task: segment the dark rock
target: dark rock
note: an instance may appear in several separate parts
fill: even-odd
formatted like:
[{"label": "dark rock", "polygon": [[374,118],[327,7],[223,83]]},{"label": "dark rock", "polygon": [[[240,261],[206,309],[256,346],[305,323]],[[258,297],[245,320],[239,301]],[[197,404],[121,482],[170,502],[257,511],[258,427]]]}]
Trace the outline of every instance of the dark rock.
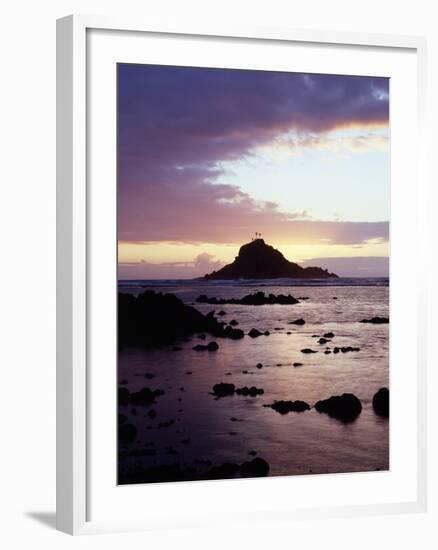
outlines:
[{"label": "dark rock", "polygon": [[290,322],[289,324],[299,325],[303,325],[305,324],[305,320],[301,318],[295,320]]},{"label": "dark rock", "polygon": [[181,351],[183,348],[179,346],[174,346],[172,349],[172,351]]},{"label": "dark rock", "polygon": [[271,408],[277,412],[283,415],[292,412],[303,412],[311,409],[308,403],[299,400],[295,401],[291,401],[281,400],[282,401],[277,401],[272,404],[264,406]]},{"label": "dark rock", "polygon": [[380,324],[388,324],[389,322],[389,318],[385,317],[373,317],[369,319],[364,319],[359,322],[363,323]]},{"label": "dark rock", "polygon": [[207,350],[207,346],[206,345],[198,344],[192,347],[192,349],[196,351],[205,351]]},{"label": "dark rock", "polygon": [[340,352],[340,348],[338,347],[334,347],[333,349],[333,353],[336,354]]},{"label": "dark rock", "polygon": [[359,347],[355,347],[348,346],[344,347],[341,347],[340,350],[343,353],[351,352],[355,352],[360,351],[360,349]]},{"label": "dark rock", "polygon": [[257,454],[258,453],[254,450],[251,450],[247,453],[252,456],[256,456]]},{"label": "dark rock", "polygon": [[303,366],[303,364],[299,362],[294,362],[293,365],[294,367],[298,367]]},{"label": "dark rock", "polygon": [[217,397],[223,397],[227,396],[234,395],[235,391],[235,386],[234,384],[222,383],[218,383],[213,386],[213,394]]},{"label": "dark rock", "polygon": [[155,374],[151,373],[147,373],[143,376],[147,379],[151,379],[155,378]]},{"label": "dark rock", "polygon": [[127,416],[122,414],[119,414],[118,417],[118,423],[121,424],[125,423],[127,420]]},{"label": "dark rock", "polygon": [[269,331],[265,331],[263,334],[266,336],[269,336],[270,334],[270,332]]},{"label": "dark rock", "polygon": [[233,319],[233,321],[232,319],[229,323],[230,326],[237,326],[239,324],[238,321]]},{"label": "dark rock", "polygon": [[240,473],[241,477],[260,477],[267,476],[269,472],[269,465],[263,458],[257,457],[250,461],[244,462],[240,467]]},{"label": "dark rock", "polygon": [[136,439],[137,431],[136,427],[131,424],[124,423],[118,426],[118,438],[120,442],[124,444],[128,443],[132,443]]},{"label": "dark rock", "polygon": [[206,275],[204,279],[210,280],[219,279],[237,279],[241,278],[250,279],[291,278],[319,278],[338,277],[318,267],[312,267],[304,268],[295,263],[288,261],[281,252],[266,244],[263,239],[259,238],[241,247],[238,254],[233,263],[227,265],[219,270]]},{"label": "dark rock", "polygon": [[192,373],[192,371],[186,371],[187,376],[188,375],[191,375]]},{"label": "dark rock", "polygon": [[260,336],[263,334],[260,331],[254,328],[253,328],[249,331],[248,335],[253,338],[255,338]]},{"label": "dark rock", "polygon": [[155,399],[160,396],[164,394],[164,390],[152,390],[149,388],[145,387],[137,392],[131,393],[129,400],[131,404],[138,405],[149,406],[155,403]]},{"label": "dark rock", "polygon": [[311,354],[316,353],[318,352],[309,348],[305,348],[300,351],[305,354]]},{"label": "dark rock", "polygon": [[244,338],[245,334],[243,330],[239,329],[234,329],[229,325],[224,328],[224,336],[231,339],[235,340],[239,339]]},{"label": "dark rock", "polygon": [[129,404],[130,398],[130,393],[128,389],[123,387],[119,387],[118,392],[118,405],[121,406],[126,406]]},{"label": "dark rock", "polygon": [[196,333],[208,333],[217,337],[227,337],[224,333],[224,324],[219,322],[213,315],[205,315],[188,305],[174,295],[159,293],[149,290],[136,297],[130,294],[118,293],[118,337],[119,349],[129,346],[149,347],[173,344],[179,337],[188,342],[188,337]]},{"label": "dark rock", "polygon": [[152,410],[149,410],[147,414],[148,414],[148,417],[152,419],[156,418],[157,414],[156,410],[154,409],[150,409]]},{"label": "dark rock", "polygon": [[326,344],[328,340],[327,339],[322,337],[322,339],[321,337],[318,341],[318,343],[321,345]]},{"label": "dark rock", "polygon": [[380,416],[385,417],[389,417],[389,392],[388,388],[384,387],[379,389],[377,393],[373,397],[372,405],[375,413]]},{"label": "dark rock", "polygon": [[204,340],[206,339],[206,335],[204,334],[199,334],[198,337],[198,339]]},{"label": "dark rock", "polygon": [[119,385],[127,385],[128,383],[129,382],[125,379],[121,381],[120,380]]},{"label": "dark rock", "polygon": [[219,345],[214,341],[210,342],[209,343],[207,346],[207,350],[211,352],[213,351],[217,351],[219,349]]},{"label": "dark rock", "polygon": [[291,295],[283,295],[281,294],[277,296],[273,294],[266,295],[262,292],[256,292],[256,293],[247,295],[239,299],[235,298],[228,299],[212,297],[210,298],[204,295],[199,296],[196,301],[199,303],[206,303],[214,305],[230,304],[251,305],[271,305],[275,304],[286,305],[292,305],[300,302]]},{"label": "dark rock", "polygon": [[330,354],[333,352],[330,350],[326,350],[325,349],[324,354]]},{"label": "dark rock", "polygon": [[227,314],[226,313],[224,310],[220,310],[222,311],[219,311],[217,315],[219,316],[223,316]]},{"label": "dark rock", "polygon": [[263,368],[263,364],[262,363],[258,363],[256,366],[257,369],[261,369]]},{"label": "dark rock", "polygon": [[254,397],[258,395],[260,395],[264,394],[264,390],[260,388],[256,388],[255,386],[249,387],[244,386],[246,387],[238,388],[236,389],[235,393],[239,395]]},{"label": "dark rock", "polygon": [[331,339],[335,337],[335,334],[332,332],[328,332],[324,334],[323,333],[323,337],[329,339]]},{"label": "dark rock", "polygon": [[355,420],[359,415],[361,413],[362,407],[360,400],[354,395],[349,393],[345,393],[340,396],[333,396],[328,399],[318,401],[315,405],[315,409],[319,412],[328,414],[329,416],[345,422],[349,422]]}]

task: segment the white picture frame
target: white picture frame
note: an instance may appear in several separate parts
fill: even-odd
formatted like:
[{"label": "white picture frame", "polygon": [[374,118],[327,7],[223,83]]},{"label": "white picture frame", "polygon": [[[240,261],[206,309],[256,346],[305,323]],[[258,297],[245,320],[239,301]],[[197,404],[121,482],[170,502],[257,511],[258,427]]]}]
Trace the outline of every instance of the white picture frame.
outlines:
[{"label": "white picture frame", "polygon": [[[422,246],[426,229],[425,212],[425,150],[423,133],[425,114],[425,66],[426,44],[423,38],[415,37],[267,28],[188,28],[169,25],[157,29],[137,20],[73,15],[57,21],[57,529],[73,535],[115,530],[148,529],[161,525],[176,525],[175,516],[166,517],[166,510],[158,511],[154,522],[139,518],[129,519],[111,516],[97,521],[89,517],[90,455],[89,413],[91,409],[90,376],[90,335],[88,319],[90,298],[88,243],[92,212],[89,206],[88,170],[89,150],[87,139],[88,46],[87,33],[92,30],[122,33],[133,32],[148,34],[172,35],[183,40],[187,37],[218,38],[223,40],[266,41],[273,43],[297,43],[327,45],[343,45],[381,49],[410,50],[416,57],[416,75],[418,146],[413,154],[417,172],[417,180],[412,192],[417,202],[418,227],[412,229],[419,244],[418,255],[424,258]],[[424,312],[426,296],[425,274],[419,266],[416,272],[418,289],[415,305],[418,317],[415,345],[416,361],[416,484],[415,497],[408,500],[344,505],[329,508],[316,502],[314,507],[274,510],[271,517],[292,518],[403,512],[425,511],[427,488],[426,465],[426,373]],[[245,519],[261,520],[260,510],[246,510]],[[265,481],[279,485],[279,478]],[[193,524],[205,524],[204,519],[198,521],[194,518]],[[222,482],[215,482],[215,491]],[[180,524],[185,524],[186,519],[182,518]]]}]

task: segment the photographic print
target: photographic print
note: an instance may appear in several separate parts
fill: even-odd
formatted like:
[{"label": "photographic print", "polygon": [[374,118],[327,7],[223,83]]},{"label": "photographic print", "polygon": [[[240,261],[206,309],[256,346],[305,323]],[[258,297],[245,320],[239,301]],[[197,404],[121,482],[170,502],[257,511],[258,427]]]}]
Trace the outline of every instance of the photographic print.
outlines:
[{"label": "photographic print", "polygon": [[389,79],[377,77],[133,64],[117,65],[118,345],[118,484],[127,484],[378,471],[389,469],[389,206],[390,176]]}]

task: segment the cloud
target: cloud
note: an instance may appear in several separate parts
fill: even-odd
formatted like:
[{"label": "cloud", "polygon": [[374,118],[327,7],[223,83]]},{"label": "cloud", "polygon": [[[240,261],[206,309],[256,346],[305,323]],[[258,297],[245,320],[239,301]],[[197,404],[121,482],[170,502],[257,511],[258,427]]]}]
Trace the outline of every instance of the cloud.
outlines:
[{"label": "cloud", "polygon": [[[310,75],[287,73],[118,64],[118,172],[119,240],[131,242],[147,242],[163,240],[182,242],[221,242],[236,243],[245,241],[257,230],[282,243],[286,234],[293,242],[302,241],[305,235],[311,242],[334,241],[357,244],[371,238],[387,239],[387,224],[342,224],[336,227],[328,222],[311,221],[303,212],[282,212],[275,203],[257,201],[236,186],[216,183],[218,176],[225,174],[221,164],[226,161],[250,157],[257,149],[275,143],[279,137],[292,133],[301,136],[297,148],[311,145],[322,148],[333,146],[327,138],[328,133],[345,128],[371,128],[388,123],[388,79],[350,76]],[[343,147],[360,149],[364,141],[360,136]]]},{"label": "cloud", "polygon": [[314,266],[316,265],[327,269],[331,272],[335,273],[342,277],[389,277],[389,257],[341,257],[339,258],[316,258],[300,263],[304,267]]},{"label": "cloud", "polygon": [[212,271],[222,268],[225,263],[215,259],[213,255],[206,253],[201,253],[192,260],[185,262],[170,262],[154,263],[143,260],[136,262],[119,262],[118,267],[118,279],[188,279],[202,276]]}]

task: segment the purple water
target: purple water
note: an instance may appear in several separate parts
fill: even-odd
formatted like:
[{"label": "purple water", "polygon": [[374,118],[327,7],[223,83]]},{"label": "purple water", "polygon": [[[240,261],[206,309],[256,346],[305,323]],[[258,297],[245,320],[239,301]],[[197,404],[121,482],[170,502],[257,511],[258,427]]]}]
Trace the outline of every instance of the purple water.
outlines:
[{"label": "purple water", "polygon": [[[120,447],[119,460],[122,467],[173,464],[200,467],[201,461],[209,461],[214,465],[229,462],[241,463],[251,458],[250,451],[254,451],[270,464],[269,475],[284,475],[384,470],[389,468],[389,421],[374,414],[371,404],[373,395],[381,386],[389,387],[388,325],[361,324],[361,319],[377,316],[389,317],[389,288],[385,279],[368,280],[340,280],[337,286],[330,284],[306,286],[302,284],[291,286],[284,281],[210,283],[185,282],[120,282],[119,291],[138,293],[152,287],[156,291],[170,292],[205,313],[213,309],[226,311],[223,320],[235,319],[246,333],[252,328],[270,331],[270,335],[253,339],[247,336],[243,340],[215,339],[220,346],[217,352],[197,352],[191,349],[194,345],[215,340],[208,335],[205,341],[193,336],[189,342],[178,342],[183,351],[172,351],[172,346],[156,350],[127,349],[119,352],[119,382],[124,381],[128,390],[135,391],[145,386],[166,391],[153,407],[158,415],[153,421],[146,415],[149,409],[126,407],[121,410],[138,429],[137,442]],[[346,392],[355,394],[362,402],[363,409],[356,421],[346,424],[314,410],[284,415],[262,406],[278,400],[304,400],[313,407],[316,401]],[[258,290],[275,294],[291,294],[297,298],[309,297],[294,305],[272,305],[256,306],[195,304],[196,297],[201,293],[220,298],[240,297]],[[264,394],[253,398],[236,395],[216,400],[210,393],[213,385],[219,382],[234,383],[236,387],[253,386],[264,389]],[[361,348],[358,352],[325,355],[322,351],[335,346],[352,346]],[[321,336],[330,331],[336,334],[332,342],[321,346],[313,335]],[[288,323],[298,318],[305,318],[306,324],[300,327]],[[319,352],[308,356],[300,352],[304,348],[311,348]],[[158,424],[175,420],[171,426],[158,428]],[[292,366],[294,362],[304,363],[299,367]],[[264,364],[262,369],[255,368],[258,363]],[[146,380],[145,373],[155,377]],[[360,281],[368,286],[359,286]]]}]

